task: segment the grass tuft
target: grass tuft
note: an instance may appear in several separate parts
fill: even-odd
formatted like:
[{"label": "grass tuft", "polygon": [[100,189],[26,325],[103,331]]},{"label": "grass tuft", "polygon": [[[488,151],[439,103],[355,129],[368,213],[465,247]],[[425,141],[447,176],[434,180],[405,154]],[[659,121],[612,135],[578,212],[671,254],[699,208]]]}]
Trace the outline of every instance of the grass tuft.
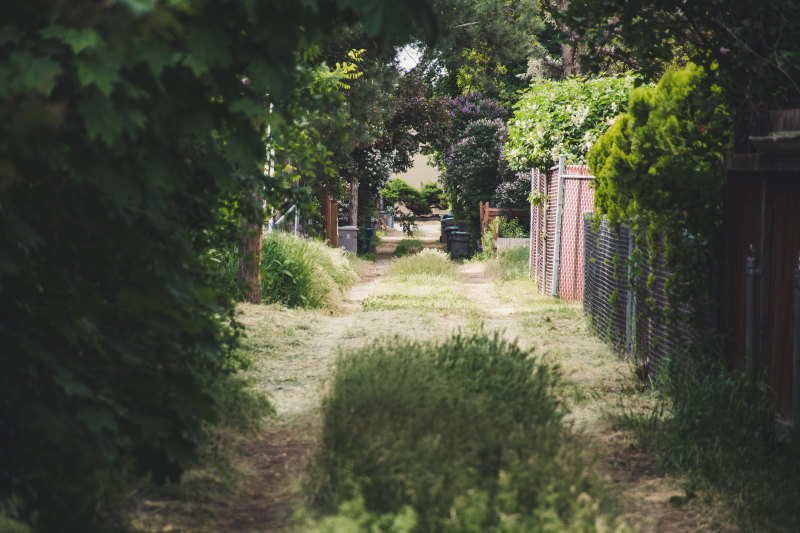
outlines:
[{"label": "grass tuft", "polygon": [[404,238],[398,242],[397,246],[395,250],[395,257],[401,257],[411,255],[421,252],[423,248],[421,241],[418,239],[408,238]]},{"label": "grass tuft", "polygon": [[414,255],[396,259],[388,270],[387,276],[393,278],[397,281],[418,281],[422,278],[434,278],[455,279],[457,275],[456,267],[449,259],[445,253],[438,250],[430,249],[426,249]]}]

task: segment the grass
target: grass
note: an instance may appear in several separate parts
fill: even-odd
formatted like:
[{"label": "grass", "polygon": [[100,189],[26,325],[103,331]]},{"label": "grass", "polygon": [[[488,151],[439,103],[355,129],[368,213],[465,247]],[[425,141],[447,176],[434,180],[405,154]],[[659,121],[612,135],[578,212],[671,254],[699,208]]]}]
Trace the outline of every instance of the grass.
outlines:
[{"label": "grass", "polygon": [[340,357],[329,397],[325,400],[322,448],[314,464],[307,490],[312,504],[301,527],[303,531],[585,531],[625,525],[616,519],[617,508],[575,438],[565,425],[560,380],[554,368],[496,334],[457,335],[439,344],[396,339]]},{"label": "grass", "polygon": [[774,430],[775,417],[768,388],[761,383],[754,383],[740,376],[718,368],[712,368],[695,376],[684,376],[679,383],[667,383],[666,393],[652,409],[644,411],[628,411],[618,418],[619,425],[634,432],[640,446],[656,456],[661,471],[685,474],[688,499],[701,491],[717,494],[730,518],[743,530],[787,532],[800,530],[800,516],[797,511],[797,503],[800,499],[800,439],[796,433],[779,439]]},{"label": "grass", "polygon": [[419,239],[409,238],[404,238],[398,242],[395,252],[395,257],[401,257],[421,252],[423,248],[421,241]]},{"label": "grass", "polygon": [[362,302],[362,308],[366,311],[391,310],[427,311],[434,311],[450,313],[478,313],[475,304],[454,291],[446,289],[438,289],[422,295],[396,293],[379,295],[368,298]]},{"label": "grass", "polygon": [[489,261],[490,269],[498,279],[505,281],[527,279],[529,278],[529,249],[525,245],[512,248],[504,249],[499,251],[496,260]]},{"label": "grass", "polygon": [[452,280],[457,279],[457,271],[455,266],[444,252],[432,249],[426,249],[412,256],[402,257],[394,261],[388,271],[387,276],[397,281],[413,281],[418,282],[426,278],[438,278]]},{"label": "grass", "polygon": [[[131,525],[138,531],[163,531],[177,528],[184,531],[216,531],[215,523],[228,507],[231,500],[240,497],[244,473],[237,465],[241,458],[240,446],[243,441],[256,435],[264,428],[266,419],[275,415],[275,410],[261,387],[257,385],[254,374],[233,374],[215,385],[215,395],[220,405],[220,423],[208,429],[208,441],[200,448],[198,465],[184,472],[179,482],[161,486],[150,484],[139,486],[137,497],[141,503],[130,517]],[[246,342],[240,349],[239,357],[256,358],[256,349]]]},{"label": "grass", "polygon": [[265,303],[279,303],[288,307],[305,307],[316,308],[333,306],[340,300],[344,290],[355,282],[356,276],[350,260],[352,256],[340,249],[334,249],[327,246],[321,241],[283,232],[273,232],[266,235],[263,242],[262,263],[262,297]]}]

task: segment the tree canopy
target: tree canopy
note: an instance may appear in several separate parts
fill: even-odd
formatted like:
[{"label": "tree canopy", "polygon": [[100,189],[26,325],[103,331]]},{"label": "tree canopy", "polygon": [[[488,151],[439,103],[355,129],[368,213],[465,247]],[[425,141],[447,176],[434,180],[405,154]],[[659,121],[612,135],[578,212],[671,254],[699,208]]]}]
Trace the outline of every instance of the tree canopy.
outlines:
[{"label": "tree canopy", "polygon": [[513,117],[510,121],[508,141],[505,147],[505,155],[513,169],[523,170],[533,168],[545,170],[557,164],[560,154],[573,162],[584,162],[590,148],[609,127],[624,109],[635,80],[632,76],[620,77],[601,77],[584,80],[575,77],[564,80],[542,80],[534,82],[517,104]]}]

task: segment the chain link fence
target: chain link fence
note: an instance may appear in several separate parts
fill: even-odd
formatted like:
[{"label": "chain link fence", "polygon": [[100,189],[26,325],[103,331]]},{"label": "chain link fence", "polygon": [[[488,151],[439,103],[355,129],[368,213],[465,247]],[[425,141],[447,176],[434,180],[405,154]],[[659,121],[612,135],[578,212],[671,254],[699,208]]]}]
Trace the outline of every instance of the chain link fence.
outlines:
[{"label": "chain link fence", "polygon": [[638,246],[636,236],[624,226],[611,227],[605,219],[594,223],[592,214],[587,212],[584,216],[583,308],[594,330],[605,341],[613,345],[618,352],[635,358],[641,377],[658,380],[666,376],[679,376],[690,370],[693,357],[687,356],[694,348],[702,345],[703,335],[690,321],[691,308],[681,305],[672,310],[663,287],[671,274],[664,267],[661,252],[652,261],[646,246]]}]

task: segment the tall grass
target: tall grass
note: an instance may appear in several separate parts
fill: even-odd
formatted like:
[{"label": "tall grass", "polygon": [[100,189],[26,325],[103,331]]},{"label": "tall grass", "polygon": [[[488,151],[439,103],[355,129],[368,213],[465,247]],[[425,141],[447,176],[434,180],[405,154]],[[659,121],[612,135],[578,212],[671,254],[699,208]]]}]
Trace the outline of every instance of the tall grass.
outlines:
[{"label": "tall grass", "polygon": [[447,278],[452,279],[456,277],[457,273],[455,265],[444,252],[433,249],[424,249],[420,253],[409,256],[402,257],[395,260],[387,271],[387,275],[402,281],[410,281],[417,280],[421,278]]},{"label": "tall grass", "polygon": [[663,471],[687,473],[692,484],[689,492],[701,488],[711,488],[720,492],[734,520],[745,530],[782,531],[800,531],[800,514],[797,509],[800,498],[800,440],[797,435],[780,438],[775,433],[775,416],[770,391],[763,381],[755,382],[728,371],[714,368],[667,383],[665,400],[648,413],[627,414],[623,419],[623,425],[633,430],[641,446],[656,453]]},{"label": "tall grass", "polygon": [[308,489],[316,518],[306,518],[303,531],[463,531],[467,532],[588,531],[616,524],[613,504],[590,468],[573,436],[562,422],[565,412],[559,396],[561,384],[556,370],[498,336],[479,333],[472,335],[458,335],[438,345],[395,339],[340,358],[330,395],[325,401],[322,447],[313,467]]},{"label": "tall grass", "polygon": [[323,242],[292,234],[280,232],[272,232],[264,238],[262,256],[262,299],[267,303],[280,303],[288,307],[324,307],[332,303],[348,287],[354,282],[356,276],[344,251],[326,246]]},{"label": "tall grass", "polygon": [[490,263],[490,270],[494,273],[496,277],[504,281],[527,279],[529,278],[529,249],[525,246],[519,246],[515,247],[499,250],[497,260]]},{"label": "tall grass", "polygon": [[407,238],[402,239],[404,240],[399,241],[396,247],[395,251],[395,255],[398,257],[415,254],[420,252],[423,248],[421,241],[419,239]]}]

